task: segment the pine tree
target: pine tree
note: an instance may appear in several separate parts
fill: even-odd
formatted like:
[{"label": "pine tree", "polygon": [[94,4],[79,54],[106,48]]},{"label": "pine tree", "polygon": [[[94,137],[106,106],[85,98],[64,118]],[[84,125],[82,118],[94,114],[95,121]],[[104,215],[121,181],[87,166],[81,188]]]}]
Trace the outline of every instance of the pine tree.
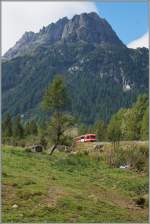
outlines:
[{"label": "pine tree", "polygon": [[24,135],[26,136],[30,135],[30,122],[28,122],[30,121],[26,122],[24,130]]},{"label": "pine tree", "polygon": [[38,133],[38,128],[36,123],[33,119],[30,123],[29,127],[30,129],[30,134],[35,135],[39,134]]},{"label": "pine tree", "polygon": [[9,113],[8,112],[4,118],[4,121],[2,123],[2,135],[5,137],[11,137],[12,135],[12,119]]},{"label": "pine tree", "polygon": [[67,91],[65,86],[63,77],[61,76],[56,76],[52,83],[49,86],[45,93],[42,103],[44,109],[49,112],[56,113],[58,117],[60,113],[65,110],[67,105],[68,105],[69,101],[68,94],[67,96]]},{"label": "pine tree", "polygon": [[63,135],[66,128],[70,126],[70,122],[69,121],[68,116],[65,115],[64,112],[69,103],[69,99],[67,93],[67,92],[63,78],[60,76],[56,76],[52,83],[48,88],[44,96],[42,103],[43,106],[47,112],[51,112],[51,119],[49,127],[49,130],[51,138],[54,143],[54,146],[51,152],[51,154],[53,153],[58,144],[61,144]]},{"label": "pine tree", "polygon": [[28,121],[25,126],[25,135],[37,135],[38,133],[38,127],[35,121],[36,120],[30,120],[32,121]]},{"label": "pine tree", "polygon": [[21,122],[20,116],[19,115],[14,119],[13,124],[13,137],[17,139],[20,139],[24,137],[24,130],[22,125]]}]

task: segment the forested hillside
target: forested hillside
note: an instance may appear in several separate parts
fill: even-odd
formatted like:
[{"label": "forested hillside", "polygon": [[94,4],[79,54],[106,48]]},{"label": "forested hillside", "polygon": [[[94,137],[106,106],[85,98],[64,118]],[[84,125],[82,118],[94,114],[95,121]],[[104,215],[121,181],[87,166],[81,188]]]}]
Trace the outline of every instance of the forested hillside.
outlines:
[{"label": "forested hillside", "polygon": [[3,115],[9,112],[12,116],[23,115],[26,120],[35,117],[41,117],[41,111],[40,104],[44,92],[47,87],[52,81],[56,74],[61,74],[64,78],[72,104],[67,108],[73,115],[79,118],[81,122],[92,124],[98,119],[108,121],[113,114],[123,107],[130,107],[136,100],[138,95],[148,91],[148,49],[144,48],[134,50],[128,48],[123,44],[106,20],[94,13],[84,14],[74,16],[71,20],[64,18],[41,29],[39,33],[28,32],[17,42],[17,44],[4,55],[2,66],[2,109]]},{"label": "forested hillside", "polygon": [[[93,125],[88,125],[76,120],[75,117],[65,113],[62,117],[61,128],[61,133],[60,144],[69,146],[73,144],[73,138],[79,135],[87,133],[96,133],[97,137],[97,141],[104,142],[104,141],[117,142],[121,141],[148,140],[149,134],[149,106],[148,95],[144,94],[139,96],[136,102],[129,108],[125,109],[121,109],[111,117],[107,125],[107,123],[100,119],[96,121]],[[3,120],[2,125],[2,131],[3,143],[12,145],[16,145],[25,146],[25,145],[37,142],[41,144],[45,147],[52,144],[56,141],[57,135],[57,127],[58,119],[54,116],[51,117],[51,120],[48,119],[44,122],[40,124],[33,119],[31,121],[27,121],[23,120],[19,115],[15,119],[10,116],[10,114],[6,114]]]}]

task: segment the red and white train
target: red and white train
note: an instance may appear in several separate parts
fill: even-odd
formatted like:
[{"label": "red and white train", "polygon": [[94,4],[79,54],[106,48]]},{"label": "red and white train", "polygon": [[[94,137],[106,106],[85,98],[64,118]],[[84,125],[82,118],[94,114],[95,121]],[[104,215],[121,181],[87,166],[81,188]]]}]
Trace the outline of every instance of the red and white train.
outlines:
[{"label": "red and white train", "polygon": [[75,142],[77,143],[86,142],[96,142],[96,134],[84,134],[86,135],[82,135],[75,138]]}]

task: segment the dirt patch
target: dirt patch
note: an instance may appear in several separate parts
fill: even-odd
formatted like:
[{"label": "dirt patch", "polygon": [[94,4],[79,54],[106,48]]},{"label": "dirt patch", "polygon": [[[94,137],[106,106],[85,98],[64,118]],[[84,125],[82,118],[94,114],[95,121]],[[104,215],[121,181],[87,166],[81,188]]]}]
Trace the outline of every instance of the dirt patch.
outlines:
[{"label": "dirt patch", "polygon": [[103,200],[109,202],[122,208],[126,208],[130,209],[130,208],[138,210],[139,208],[135,206],[135,202],[134,202],[130,199],[124,196],[119,194],[119,193],[114,190],[111,189],[110,191],[105,189],[98,189],[94,188],[94,191],[89,194],[89,199],[90,197],[92,198],[96,201],[97,200]]},{"label": "dirt patch", "polygon": [[14,187],[12,185],[8,185],[4,184],[2,186],[2,204],[10,204],[10,201],[12,204],[14,200],[15,202],[16,197],[16,193]]},{"label": "dirt patch", "polygon": [[132,216],[136,216],[135,217],[140,214],[140,216],[144,218],[148,213],[148,208],[141,208],[136,205],[135,201],[123,195],[119,194],[120,193],[116,191],[111,189],[109,192],[109,190],[96,188],[94,187],[93,189],[89,191],[89,199],[95,201],[97,204],[98,202],[99,201],[103,201],[111,203],[121,208],[129,210],[128,211],[130,215],[131,212]]},{"label": "dirt patch", "polygon": [[48,191],[48,196],[45,201],[46,201],[48,207],[55,207],[58,199],[62,197],[70,195],[70,193],[65,191],[60,187],[56,186],[51,186]]}]

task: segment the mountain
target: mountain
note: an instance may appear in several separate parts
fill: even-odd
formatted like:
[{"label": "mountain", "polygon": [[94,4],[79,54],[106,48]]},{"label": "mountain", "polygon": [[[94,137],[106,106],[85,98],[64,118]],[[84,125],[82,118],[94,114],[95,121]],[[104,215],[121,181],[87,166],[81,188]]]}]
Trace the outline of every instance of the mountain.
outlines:
[{"label": "mountain", "polygon": [[42,44],[52,44],[59,41],[68,41],[73,43],[79,41],[83,41],[94,44],[102,44],[106,43],[110,44],[123,45],[123,44],[119,39],[115,33],[105,19],[100,19],[98,15],[93,12],[88,14],[84,13],[80,15],[76,15],[70,20],[69,20],[65,17],[59,20],[55,23],[50,24],[49,26],[45,27],[42,28],[39,33],[30,32],[26,32],[13,48],[9,49],[7,53],[5,54],[3,58],[5,59],[9,59],[29,53],[31,47],[33,49]]},{"label": "mountain", "polygon": [[128,107],[134,102],[139,94],[148,91],[148,49],[144,48],[140,48],[135,50],[127,48],[120,39],[106,20],[99,17],[95,12],[90,13],[84,13],[80,15],[76,15],[71,19],[63,18],[54,23],[42,28],[38,33],[30,32],[26,32],[13,48],[9,49],[3,57],[2,70],[2,111],[4,115],[7,111],[13,115],[20,114],[24,114],[27,119],[36,114],[40,113],[40,109],[39,104],[45,89],[52,80],[56,74],[61,74],[64,76],[69,93],[72,100],[70,111],[84,122],[89,123],[93,123],[96,119],[100,118],[107,121],[113,113],[122,107]]}]

